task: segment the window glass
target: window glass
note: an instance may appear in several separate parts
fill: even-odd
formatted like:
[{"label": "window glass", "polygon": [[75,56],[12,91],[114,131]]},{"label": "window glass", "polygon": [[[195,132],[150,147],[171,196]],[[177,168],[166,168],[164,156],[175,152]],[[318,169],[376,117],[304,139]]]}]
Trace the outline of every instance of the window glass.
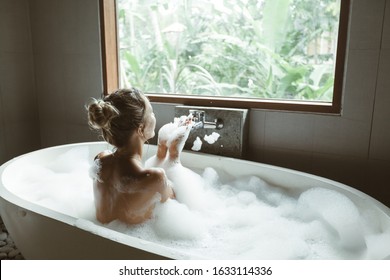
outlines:
[{"label": "window glass", "polygon": [[150,93],[179,94],[209,96],[223,96],[231,98],[250,98],[294,100],[332,101],[334,89],[335,71],[340,12],[340,0],[173,0],[150,1],[146,0],[117,0],[117,10],[119,49],[120,85],[124,87],[136,86]]}]

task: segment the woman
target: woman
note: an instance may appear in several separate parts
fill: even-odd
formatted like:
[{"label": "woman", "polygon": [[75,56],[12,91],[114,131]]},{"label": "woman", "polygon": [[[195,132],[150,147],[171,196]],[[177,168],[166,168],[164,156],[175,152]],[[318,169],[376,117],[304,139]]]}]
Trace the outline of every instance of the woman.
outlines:
[{"label": "woman", "polygon": [[[169,198],[174,198],[174,192],[162,168],[145,168],[141,162],[144,143],[155,135],[155,129],[156,121],[151,104],[144,94],[136,88],[119,90],[99,100],[93,100],[88,106],[89,123],[92,128],[101,130],[103,138],[117,149],[113,152],[105,151],[98,154],[95,159],[96,171],[93,178],[96,213],[99,222],[108,223],[116,219],[128,224],[135,224],[143,222],[151,217],[156,202],[164,202]],[[185,140],[183,134],[178,133],[175,139],[171,139],[169,148],[167,141],[159,139],[159,147],[156,157],[163,160],[171,150],[173,157],[179,156],[182,145],[177,145]]]}]

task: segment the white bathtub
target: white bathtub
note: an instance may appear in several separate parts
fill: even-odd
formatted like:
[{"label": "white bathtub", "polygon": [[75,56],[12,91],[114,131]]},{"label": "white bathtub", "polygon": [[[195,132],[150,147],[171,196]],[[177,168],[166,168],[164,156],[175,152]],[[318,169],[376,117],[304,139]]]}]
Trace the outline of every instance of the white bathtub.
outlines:
[{"label": "white bathtub", "polygon": [[[75,147],[88,147],[90,160],[99,152],[108,148],[107,144],[100,142],[92,142],[59,146],[44,149],[20,156],[2,165],[0,169],[0,204],[1,216],[11,236],[26,259],[196,259],[200,257],[173,250],[168,247],[127,235],[72,215],[61,213],[26,200],[16,195],[13,190],[8,178],[12,178],[14,170],[21,164],[25,166],[30,163],[39,164],[55,158],[66,151]],[[370,208],[386,227],[390,227],[390,209],[371,197],[355,189],[331,180],[296,171],[258,163],[235,159],[189,152],[184,152],[182,158],[183,165],[194,169],[201,169],[207,166],[224,171],[233,176],[256,175],[276,186],[287,186],[293,192],[298,193],[314,186],[335,190],[342,193],[355,203],[358,208]],[[155,154],[156,146],[150,145],[145,148],[145,158]]]}]

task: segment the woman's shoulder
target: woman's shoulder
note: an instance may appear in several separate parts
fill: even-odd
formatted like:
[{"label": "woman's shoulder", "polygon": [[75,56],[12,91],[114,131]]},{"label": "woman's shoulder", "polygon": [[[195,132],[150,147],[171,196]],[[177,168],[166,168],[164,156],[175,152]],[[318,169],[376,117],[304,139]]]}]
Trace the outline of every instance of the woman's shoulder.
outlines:
[{"label": "woman's shoulder", "polygon": [[95,179],[101,183],[106,182],[109,177],[110,173],[110,168],[106,168],[111,166],[111,164],[109,164],[109,160],[110,162],[112,157],[112,152],[108,150],[101,152],[95,156],[93,163],[90,167],[89,174],[92,179]]},{"label": "woman's shoulder", "polygon": [[159,189],[164,187],[167,183],[167,178],[165,172],[162,168],[145,168],[147,169],[143,169],[139,175],[139,181],[138,181],[142,186],[144,188],[146,187],[154,189],[156,188]]},{"label": "woman's shoulder", "polygon": [[165,170],[161,168],[147,168],[149,169],[145,169],[146,178],[144,182],[146,186],[150,187],[152,191],[158,192],[162,195],[161,200],[161,201],[165,201],[169,198],[174,198],[175,196],[169,181],[165,173]]},{"label": "woman's shoulder", "polygon": [[166,179],[166,175],[164,169],[155,167],[151,167],[153,168],[145,168],[143,172],[145,177],[150,179],[157,180],[164,180]]},{"label": "woman's shoulder", "polygon": [[112,156],[113,154],[113,152],[109,150],[106,150],[101,152],[95,156],[94,160],[103,160]]}]

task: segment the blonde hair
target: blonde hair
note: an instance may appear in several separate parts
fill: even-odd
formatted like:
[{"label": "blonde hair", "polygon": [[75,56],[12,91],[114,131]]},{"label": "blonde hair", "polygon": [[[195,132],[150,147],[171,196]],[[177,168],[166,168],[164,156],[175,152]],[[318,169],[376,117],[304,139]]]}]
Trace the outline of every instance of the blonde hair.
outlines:
[{"label": "blonde hair", "polygon": [[104,140],[117,147],[123,147],[127,142],[129,136],[143,124],[147,100],[146,96],[142,92],[134,88],[129,89],[120,89],[98,100],[94,99],[87,105],[88,117],[88,122],[91,128],[101,131]]}]

